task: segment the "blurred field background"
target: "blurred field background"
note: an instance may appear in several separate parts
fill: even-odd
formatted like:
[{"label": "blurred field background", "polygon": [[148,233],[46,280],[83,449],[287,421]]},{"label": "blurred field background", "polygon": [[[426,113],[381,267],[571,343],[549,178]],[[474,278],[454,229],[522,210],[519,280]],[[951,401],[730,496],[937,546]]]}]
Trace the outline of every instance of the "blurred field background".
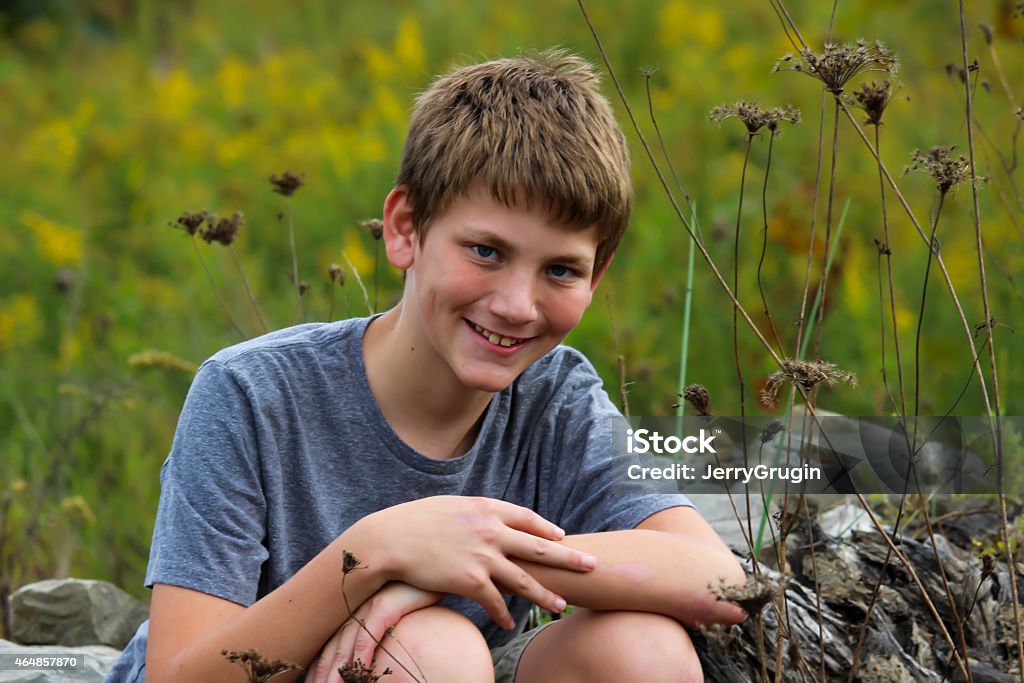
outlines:
[{"label": "blurred field background", "polygon": [[[292,216],[308,320],[326,320],[334,291],[333,318],[368,312],[346,256],[383,310],[397,301],[401,278],[383,264],[375,275],[377,244],[357,222],[377,216],[397,168],[412,99],[434,76],[462,63],[558,44],[602,64],[576,2],[477,3],[466,0],[382,0],[376,3],[107,0],[24,0],[0,4],[0,273],[0,593],[41,577],[70,575],[112,580],[140,597],[159,485],[158,477],[195,364],[240,338],[215,296],[185,232],[168,227],[183,211],[244,212],[245,224],[233,245],[271,329],[303,320],[292,283],[287,218]],[[768,193],[769,241],[764,278],[774,317],[789,348],[803,288],[822,98],[820,84],[798,73],[769,73],[777,59],[792,50],[767,0],[713,4],[691,0],[589,1],[588,9],[645,132],[652,135],[641,69],[653,65],[653,103],[673,164],[697,208],[710,253],[728,273],[745,136],[740,122],[708,123],[710,108],[743,99],[769,106],[797,105],[805,120],[776,138]],[[568,340],[591,356],[615,397],[620,390],[617,355],[623,355],[633,414],[670,414],[677,397],[688,238],[672,212],[609,80],[604,83],[632,145],[637,203],[632,225],[582,325]],[[977,107],[982,214],[1004,415],[1020,414],[1023,383],[1021,172],[1008,172],[999,159],[1016,161],[1020,122],[1000,81],[978,23],[989,24],[1010,90],[1024,95],[1024,25],[1012,1],[971,2],[967,19],[970,57],[980,61]],[[898,177],[915,149],[954,145],[966,154],[962,84],[946,67],[960,61],[959,19],[953,2],[865,0],[839,3],[834,40],[879,39],[899,54],[902,85],[885,116],[881,154]],[[889,414],[881,383],[877,237],[881,236],[876,163],[848,125],[841,126],[836,215],[850,201],[833,269],[822,356],[860,378],[860,385],[821,392],[819,406],[853,415]],[[729,299],[698,261],[687,379],[708,386],[716,414],[738,415]],[[952,406],[971,372],[971,355],[948,295],[933,272],[922,355],[922,414],[942,414]],[[948,197],[939,228],[945,258],[971,324],[983,321],[968,185]],[[889,200],[900,331],[909,364],[927,250],[894,201]],[[761,311],[754,276],[760,244],[760,199],[767,139],[755,140],[747,182],[739,296],[752,313]],[[227,247],[198,244],[229,310],[247,337],[261,329]],[[748,411],[765,412],[751,397],[774,365],[748,329],[741,332]],[[826,40],[831,2],[787,3],[808,42],[820,49]],[[918,217],[926,224],[936,194],[932,179],[916,172],[899,180]],[[289,200],[272,192],[268,177],[286,171],[303,174],[305,183]],[[960,415],[985,415],[976,380],[953,412]],[[330,263],[345,267],[344,286],[329,281]],[[823,238],[823,194],[817,235]]]}]

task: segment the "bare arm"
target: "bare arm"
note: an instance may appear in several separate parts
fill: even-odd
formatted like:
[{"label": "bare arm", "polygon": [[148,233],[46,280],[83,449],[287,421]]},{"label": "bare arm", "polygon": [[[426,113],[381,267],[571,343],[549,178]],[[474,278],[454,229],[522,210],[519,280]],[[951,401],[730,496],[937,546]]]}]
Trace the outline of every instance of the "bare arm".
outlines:
[{"label": "bare arm", "polygon": [[675,618],[687,626],[717,623],[739,623],[747,615],[733,603],[717,601],[708,586],[717,586],[722,578],[728,584],[745,584],[745,574],[736,559],[703,518],[693,508],[675,507],[656,513],[632,530],[568,536],[561,543],[594,555],[598,558],[597,569],[584,575],[524,561],[516,561],[542,584],[565,598],[571,604],[601,610],[630,610],[656,612]]},{"label": "bare arm", "polygon": [[[356,524],[337,539],[286,583],[248,608],[201,592],[164,584],[154,585],[147,655],[147,680],[156,683],[164,681],[243,681],[242,669],[221,656],[221,651],[256,649],[267,659],[282,659],[303,665],[311,661],[321,646],[339,627],[348,615],[342,597],[342,578],[343,550],[347,549],[356,555],[365,566],[350,573],[345,580],[345,592],[353,609],[382,587],[386,580],[378,569],[374,545]],[[295,674],[274,679],[288,682],[299,677]]]},{"label": "bare arm", "polygon": [[[480,602],[497,622],[511,628],[511,617],[496,585],[515,586],[515,592],[528,600],[550,606],[560,599],[509,558],[522,558],[563,568],[569,573],[589,571],[593,565],[583,553],[559,543],[564,533],[532,511],[503,501],[453,496],[440,496],[405,503],[371,514],[353,525],[285,583],[248,608],[193,590],[160,584],[154,586],[147,656],[148,681],[187,681],[194,682],[243,680],[241,668],[225,660],[221,651],[256,649],[267,659],[281,659],[306,666],[349,616],[347,606],[354,610],[391,580],[402,581],[427,591],[456,593]],[[362,565],[348,574],[344,584],[347,607],[342,592],[344,550],[354,553]],[[280,679],[295,680],[297,674]]]}]

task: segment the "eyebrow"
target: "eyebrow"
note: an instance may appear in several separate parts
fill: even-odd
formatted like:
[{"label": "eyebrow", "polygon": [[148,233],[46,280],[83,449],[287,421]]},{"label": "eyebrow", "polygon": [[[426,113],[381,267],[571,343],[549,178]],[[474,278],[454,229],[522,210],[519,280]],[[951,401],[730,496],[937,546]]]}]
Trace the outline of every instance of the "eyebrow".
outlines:
[{"label": "eyebrow", "polygon": [[[483,242],[500,250],[507,253],[513,253],[517,251],[516,247],[502,236],[486,229],[469,226],[465,236],[468,240]],[[594,259],[571,254],[563,254],[555,257],[550,261],[582,269],[592,268]]]}]

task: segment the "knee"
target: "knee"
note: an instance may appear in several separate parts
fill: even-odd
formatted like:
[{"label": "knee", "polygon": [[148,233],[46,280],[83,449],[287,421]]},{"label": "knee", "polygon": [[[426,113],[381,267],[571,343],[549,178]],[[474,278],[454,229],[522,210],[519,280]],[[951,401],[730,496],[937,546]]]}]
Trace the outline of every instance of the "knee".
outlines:
[{"label": "knee", "polygon": [[601,644],[591,650],[595,672],[616,672],[609,680],[641,680],[657,683],[698,683],[704,681],[702,669],[695,647],[685,629],[673,619],[657,614],[638,612],[591,612],[588,616],[594,620],[594,644]]},{"label": "knee", "polygon": [[465,617],[455,611],[439,606],[432,606],[407,615],[393,628],[393,634],[386,637],[381,643],[392,656],[379,652],[376,669],[381,672],[387,666],[393,673],[386,678],[390,683],[403,683],[410,681],[435,680],[474,683],[493,679],[493,668],[487,644],[477,627]]}]

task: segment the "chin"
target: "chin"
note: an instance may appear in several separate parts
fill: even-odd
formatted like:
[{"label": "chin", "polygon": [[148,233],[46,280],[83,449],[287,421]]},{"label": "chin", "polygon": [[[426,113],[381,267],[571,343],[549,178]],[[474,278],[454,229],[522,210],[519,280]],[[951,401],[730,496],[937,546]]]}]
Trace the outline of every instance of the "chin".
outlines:
[{"label": "chin", "polygon": [[502,391],[512,384],[523,370],[515,371],[511,371],[500,373],[459,373],[459,378],[466,387],[475,390],[490,393],[497,393]]}]

